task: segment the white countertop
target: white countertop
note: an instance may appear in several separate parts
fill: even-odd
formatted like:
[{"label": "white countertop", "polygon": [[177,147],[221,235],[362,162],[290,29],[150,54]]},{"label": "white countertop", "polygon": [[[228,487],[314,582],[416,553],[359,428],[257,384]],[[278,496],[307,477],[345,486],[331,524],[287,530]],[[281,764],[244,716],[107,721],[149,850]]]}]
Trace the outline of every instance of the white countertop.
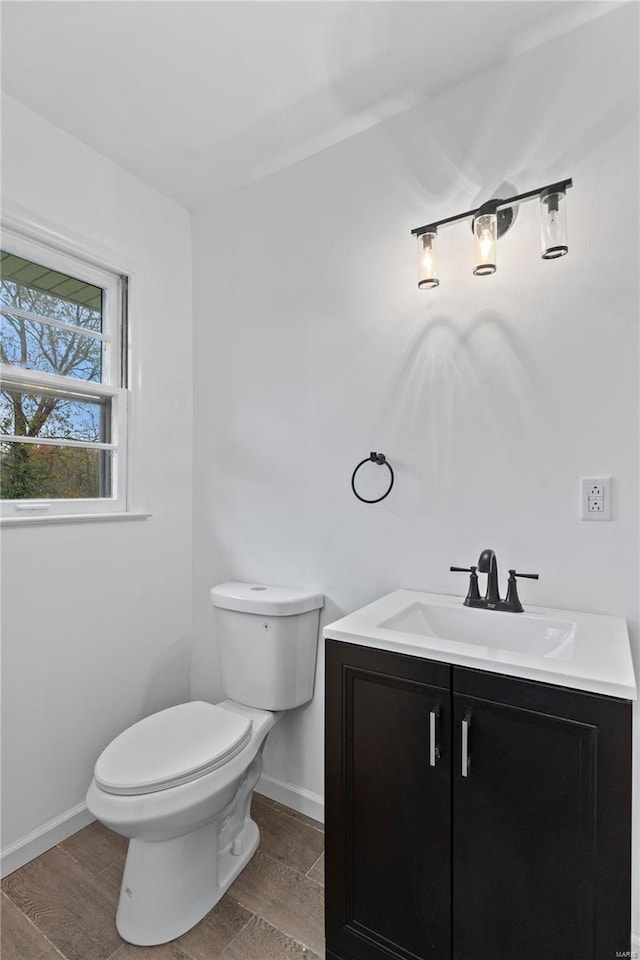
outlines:
[{"label": "white countertop", "polygon": [[[327,638],[487,671],[630,700],[637,700],[637,690],[626,622],[623,617],[541,607],[528,607],[523,614],[465,608],[462,597],[427,593],[400,589],[326,626],[322,635]],[[461,642],[443,637],[430,626],[424,626],[420,611],[434,612],[434,623],[448,622],[463,624],[467,634],[482,638],[495,633],[504,637],[523,637],[515,645],[520,649],[506,649],[498,638],[494,646],[479,642]],[[536,632],[544,639],[538,652],[528,638]],[[544,638],[545,632],[550,635],[558,634],[561,638],[556,644]],[[451,637],[457,630],[453,626],[449,631]],[[548,649],[546,653],[541,652],[545,642]]]}]

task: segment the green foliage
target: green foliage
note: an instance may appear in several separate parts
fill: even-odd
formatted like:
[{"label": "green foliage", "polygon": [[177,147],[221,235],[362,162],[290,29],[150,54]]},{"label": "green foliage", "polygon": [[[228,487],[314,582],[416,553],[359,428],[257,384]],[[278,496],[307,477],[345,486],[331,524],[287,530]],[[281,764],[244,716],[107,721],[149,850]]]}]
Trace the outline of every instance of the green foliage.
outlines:
[{"label": "green foliage", "polygon": [[0,494],[3,499],[32,499],[44,497],[43,488],[47,478],[43,469],[26,445],[10,444],[4,444],[0,456]]},{"label": "green foliage", "polygon": [[[106,452],[90,449],[14,443],[2,445],[0,453],[0,493],[3,499],[46,499],[91,498],[108,495],[108,491],[101,489],[100,477],[104,459],[110,455]],[[109,471],[104,471],[105,476],[109,477]]]}]

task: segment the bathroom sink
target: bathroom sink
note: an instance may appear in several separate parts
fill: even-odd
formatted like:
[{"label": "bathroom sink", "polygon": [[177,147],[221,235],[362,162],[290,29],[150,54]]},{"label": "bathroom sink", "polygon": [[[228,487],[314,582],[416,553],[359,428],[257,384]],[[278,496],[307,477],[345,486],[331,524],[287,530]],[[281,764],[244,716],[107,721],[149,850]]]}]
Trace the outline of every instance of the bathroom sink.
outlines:
[{"label": "bathroom sink", "polygon": [[380,628],[432,638],[442,638],[460,643],[477,645],[538,656],[568,659],[572,654],[576,626],[575,622],[523,614],[506,614],[493,611],[434,603],[415,602],[399,613],[380,623]]},{"label": "bathroom sink", "polygon": [[323,632],[325,638],[374,647],[462,666],[629,699],[638,699],[626,621],[623,617],[540,607],[526,607],[524,614],[464,607],[462,597],[400,589],[326,626]]}]

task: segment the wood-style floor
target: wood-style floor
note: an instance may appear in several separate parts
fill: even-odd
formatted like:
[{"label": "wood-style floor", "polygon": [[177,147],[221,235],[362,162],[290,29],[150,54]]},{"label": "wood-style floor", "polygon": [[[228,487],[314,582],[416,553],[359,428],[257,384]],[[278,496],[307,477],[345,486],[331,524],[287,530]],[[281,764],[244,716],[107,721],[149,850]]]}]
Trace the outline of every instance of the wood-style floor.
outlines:
[{"label": "wood-style floor", "polygon": [[115,928],[115,915],[127,841],[95,822],[2,880],[1,960],[134,960],[317,960],[324,957],[323,893],[324,836],[322,825],[263,797],[254,794],[252,815],[261,829],[260,849],[218,904],[195,928],[171,943],[156,947],[135,947],[122,941]]}]

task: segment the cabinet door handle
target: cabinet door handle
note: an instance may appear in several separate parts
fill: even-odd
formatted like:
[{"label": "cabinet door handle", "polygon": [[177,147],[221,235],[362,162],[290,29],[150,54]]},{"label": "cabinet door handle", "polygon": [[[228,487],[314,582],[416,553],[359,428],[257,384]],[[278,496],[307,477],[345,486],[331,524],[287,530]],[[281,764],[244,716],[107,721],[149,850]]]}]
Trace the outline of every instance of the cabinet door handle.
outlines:
[{"label": "cabinet door handle", "polygon": [[470,768],[469,747],[469,739],[470,717],[468,716],[462,720],[462,736],[461,740],[462,748],[462,755],[461,772],[463,777],[468,777]]},{"label": "cabinet door handle", "polygon": [[439,750],[436,744],[437,723],[438,711],[430,711],[430,718],[429,741],[430,765],[435,768],[439,755]]}]

